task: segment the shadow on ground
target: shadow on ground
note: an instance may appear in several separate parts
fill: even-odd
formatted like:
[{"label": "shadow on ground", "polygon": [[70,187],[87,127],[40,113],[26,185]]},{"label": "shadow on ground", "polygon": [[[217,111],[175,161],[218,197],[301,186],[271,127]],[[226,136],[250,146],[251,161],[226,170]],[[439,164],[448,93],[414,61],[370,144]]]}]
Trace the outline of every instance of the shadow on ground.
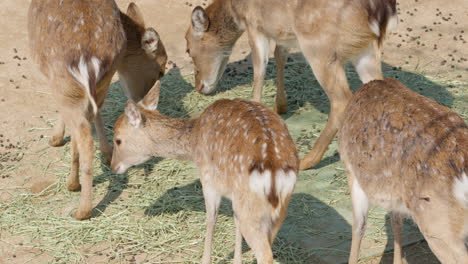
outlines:
[{"label": "shadow on ground", "polygon": [[[350,235],[351,230],[349,224],[331,207],[325,204],[311,195],[303,193],[298,193],[293,195],[288,210],[288,215],[273,245],[273,251],[276,259],[282,263],[339,263],[344,261],[347,257],[350,245]],[[181,211],[200,211],[205,212],[204,201],[202,191],[201,181],[197,180],[190,184],[179,187],[175,187],[169,190],[145,210],[145,215],[152,216],[156,216],[164,214],[175,214]],[[220,215],[226,215],[232,217],[233,213],[230,204],[228,200],[223,199],[219,212]],[[232,263],[233,251],[230,256],[218,263]],[[248,248],[244,242],[244,252]]]}]

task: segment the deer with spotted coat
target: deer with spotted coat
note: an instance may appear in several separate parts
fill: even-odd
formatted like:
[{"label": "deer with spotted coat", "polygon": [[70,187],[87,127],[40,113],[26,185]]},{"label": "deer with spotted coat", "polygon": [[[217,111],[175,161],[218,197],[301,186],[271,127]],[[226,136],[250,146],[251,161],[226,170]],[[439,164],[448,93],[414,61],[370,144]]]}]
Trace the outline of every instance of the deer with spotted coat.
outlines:
[{"label": "deer with spotted coat", "polygon": [[415,221],[428,243],[430,248],[442,263],[468,263],[468,128],[463,119],[448,108],[410,90],[396,80],[387,79],[370,82],[359,89],[346,108],[346,116],[339,134],[340,155],[348,173],[348,181],[352,199],[353,211],[352,245],[349,263],[353,264],[358,262],[359,248],[365,229],[369,203],[373,203],[391,211],[391,224],[394,235],[394,264],[402,264],[402,248],[401,243],[402,217],[409,216]]},{"label": "deer with spotted coat", "polygon": [[310,152],[301,161],[300,169],[306,169],[318,164],[338,130],[344,115],[344,109],[352,94],[347,82],[344,65],[348,61],[352,62],[363,83],[376,79],[382,79],[380,60],[380,48],[386,33],[397,25],[396,0],[216,0],[205,9],[199,6],[193,10],[189,29],[186,33],[187,51],[194,61],[195,89],[204,94],[213,92],[222,75],[236,41],[246,31],[248,35],[254,69],[253,100],[260,103],[269,54],[269,41],[273,40],[277,44],[274,53],[277,75],[277,89],[275,109],[279,113],[285,113],[287,109],[287,99],[284,86],[284,70],[289,48],[299,47],[305,56],[313,71],[316,78],[329,97],[331,105],[329,120]]},{"label": "deer with spotted coat", "polygon": [[[99,139],[104,160],[109,163],[112,155],[112,149],[104,132],[104,125],[99,110],[103,103],[113,75],[117,70],[128,97],[136,100],[141,99],[159,78],[163,75],[167,58],[165,50],[157,32],[151,28],[146,28],[140,11],[134,3],[130,3],[126,14],[121,12],[114,1],[70,0],[33,0],[30,5],[28,28],[31,54],[39,66],[40,70],[47,78],[58,106],[61,117],[55,127],[49,143],[53,146],[62,146],[65,126],[69,128],[71,135],[71,150],[72,162],[71,171],[67,181],[67,186],[70,191],[81,190],[80,205],[74,217],[79,220],[90,218],[92,209],[93,155],[94,151],[91,123],[93,119]],[[81,168],[81,178],[78,172]]]},{"label": "deer with spotted coat", "polygon": [[242,263],[242,236],[252,249],[259,263],[273,263],[271,245],[286,215],[287,207],[295,185],[299,162],[295,146],[284,122],[277,114],[259,103],[238,99],[231,100],[225,99],[219,100],[206,108],[199,118],[190,120],[169,117],[161,114],[157,110],[160,87],[159,80],[153,88],[138,105],[129,100],[124,112],[115,123],[114,148],[111,169],[117,173],[124,173],[130,166],[139,164],[154,156],[194,161],[200,170],[200,178],[206,205],[207,229],[202,264],[211,263],[211,254],[213,231],[222,195],[232,200],[236,229],[234,263]]}]

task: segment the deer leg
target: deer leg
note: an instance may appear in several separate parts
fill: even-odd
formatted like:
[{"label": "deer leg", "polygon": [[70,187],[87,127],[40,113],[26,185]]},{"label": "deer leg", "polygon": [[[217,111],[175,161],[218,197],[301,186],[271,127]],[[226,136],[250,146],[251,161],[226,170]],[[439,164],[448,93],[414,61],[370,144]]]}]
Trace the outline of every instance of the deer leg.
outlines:
[{"label": "deer leg", "polygon": [[79,180],[79,154],[75,137],[71,137],[71,142],[70,146],[71,158],[72,163],[71,166],[71,170],[67,180],[67,189],[70,191],[78,191],[82,188],[81,187]]},{"label": "deer leg", "polygon": [[101,113],[99,110],[94,120],[95,122],[95,126],[99,141],[100,145],[101,152],[103,156],[105,164],[109,165],[111,161],[112,157],[112,147],[109,142],[104,130],[104,123],[102,119]]},{"label": "deer leg", "polygon": [[93,140],[90,123],[85,112],[80,106],[68,104],[63,104],[62,107],[66,124],[70,129],[72,141],[72,171],[69,180],[69,187],[76,186],[77,170],[76,166],[78,158],[81,172],[79,180],[81,187],[80,201],[78,210],[75,215],[76,219],[81,220],[86,219],[91,217],[92,205],[92,193],[93,171],[93,163],[94,151]]},{"label": "deer leg", "polygon": [[242,238],[241,228],[239,220],[235,214],[234,216],[236,228],[236,237],[234,255],[234,264],[242,264],[242,244],[243,236]]},{"label": "deer leg", "polygon": [[344,111],[352,95],[348,85],[345,72],[342,63],[332,55],[326,56],[323,55],[318,57],[313,56],[316,52],[306,47],[302,48],[302,49],[309,63],[312,67],[314,74],[322,87],[329,97],[331,106],[329,118],[324,129],[315,143],[311,151],[301,160],[300,167],[302,169],[306,169],[318,164],[336,134],[341,123],[344,117]]},{"label": "deer leg", "polygon": [[264,81],[269,52],[269,41],[267,37],[261,33],[257,31],[249,29],[248,32],[249,39],[249,43],[251,47],[252,53],[252,57],[254,72],[253,97],[253,101],[261,102],[262,92]]},{"label": "deer leg", "polygon": [[288,48],[276,45],[274,53],[275,57],[276,68],[277,76],[277,91],[275,105],[275,111],[280,114],[283,114],[287,112],[287,96],[285,91],[284,82],[284,68],[287,60],[288,52]]},{"label": "deer leg", "polygon": [[403,220],[401,215],[396,212],[392,212],[391,217],[391,224],[394,236],[394,259],[393,263],[396,264],[402,264],[402,237],[401,233],[402,233]]},{"label": "deer leg", "polygon": [[211,263],[212,242],[213,238],[213,234],[219,207],[221,200],[221,196],[208,182],[203,182],[203,193],[205,201],[207,222],[207,227],[206,232],[204,249],[202,261],[203,264],[207,264]]},{"label": "deer leg", "polygon": [[353,172],[348,172],[349,176],[348,182],[351,193],[353,212],[352,238],[352,242],[349,260],[349,264],[357,264],[359,256],[359,251],[362,239],[365,232],[369,203],[367,196],[362,189],[357,181],[353,175]]},{"label": "deer leg", "polygon": [[62,118],[59,118],[53,129],[52,134],[49,140],[49,145],[55,147],[59,147],[64,145],[65,143],[64,138],[65,128],[65,124]]},{"label": "deer leg", "polygon": [[370,81],[378,79],[380,80],[383,79],[383,76],[381,68],[380,55],[380,51],[378,48],[376,43],[373,43],[352,60],[352,62],[361,80],[364,84]]}]

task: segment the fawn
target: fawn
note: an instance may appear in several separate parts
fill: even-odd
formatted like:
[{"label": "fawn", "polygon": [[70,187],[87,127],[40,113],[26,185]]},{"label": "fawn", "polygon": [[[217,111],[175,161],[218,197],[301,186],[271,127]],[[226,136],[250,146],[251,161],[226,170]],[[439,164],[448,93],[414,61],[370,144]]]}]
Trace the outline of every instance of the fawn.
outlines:
[{"label": "fawn", "polygon": [[[39,65],[40,71],[47,77],[52,93],[58,104],[61,117],[55,127],[49,143],[53,146],[60,146],[64,144],[63,140],[65,125],[70,129],[72,165],[70,174],[67,181],[67,186],[70,191],[81,190],[80,205],[74,217],[79,220],[89,218],[92,210],[93,155],[94,151],[90,122],[94,119],[102,153],[106,162],[110,162],[112,149],[104,132],[103,123],[99,110],[103,103],[113,75],[117,70],[128,97],[137,99],[141,98],[164,73],[167,56],[158,34],[153,28],[146,28],[141,13],[135,4],[130,3],[126,14],[121,13],[114,1],[33,0],[30,5],[28,27],[31,53],[34,59]],[[80,179],[79,168],[82,174]]]},{"label": "fawn", "polygon": [[223,73],[234,44],[245,30],[248,34],[254,71],[253,100],[260,103],[269,53],[269,41],[274,40],[276,44],[274,53],[277,75],[277,92],[275,108],[278,113],[285,113],[287,109],[287,99],[284,87],[284,70],[289,48],[299,46],[308,61],[318,81],[328,95],[331,105],[330,116],[325,128],[309,153],[302,159],[300,169],[306,169],[318,164],[338,130],[344,115],[344,110],[352,95],[347,82],[343,64],[351,60],[363,83],[376,79],[382,79],[380,60],[380,46],[387,32],[393,29],[397,24],[396,7],[396,0],[302,0],[294,1],[272,0],[216,0],[205,9],[198,6],[192,11],[191,24],[186,33],[187,51],[193,59],[196,85],[196,90],[202,93],[211,93],[216,87]]},{"label": "fawn", "polygon": [[123,173],[131,166],[141,163],[154,156],[189,160],[193,160],[199,168],[206,208],[207,228],[202,264],[211,263],[212,237],[218,210],[222,196],[229,198],[232,202],[236,227],[236,235],[234,263],[241,263],[242,236],[252,249],[259,263],[273,263],[271,245],[286,215],[287,207],[295,185],[299,162],[296,149],[283,120],[275,113],[259,103],[240,99],[229,100],[225,99],[219,100],[206,108],[199,118],[190,120],[169,117],[161,114],[156,110],[159,97],[160,85],[159,80],[142,101],[136,104],[131,100],[127,102],[125,112],[115,122],[114,149],[111,168],[114,172]]},{"label": "fawn", "polygon": [[357,263],[360,245],[365,229],[369,203],[377,204],[391,212],[391,223],[394,234],[394,263],[402,263],[401,233],[403,216],[409,216],[415,221],[435,255],[443,263],[468,263],[467,239],[468,231],[468,127],[459,116],[448,108],[410,90],[398,81],[391,79],[371,81],[359,89],[346,108],[347,115],[339,132],[340,154],[348,173],[348,182],[351,193],[353,208],[352,244],[349,263]]}]

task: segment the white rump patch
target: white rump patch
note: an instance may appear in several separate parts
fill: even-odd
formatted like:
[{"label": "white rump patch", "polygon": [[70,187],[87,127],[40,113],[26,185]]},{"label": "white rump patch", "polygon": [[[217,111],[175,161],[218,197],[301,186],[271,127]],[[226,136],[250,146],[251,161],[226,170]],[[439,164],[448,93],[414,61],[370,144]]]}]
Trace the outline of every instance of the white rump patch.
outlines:
[{"label": "white rump patch", "polygon": [[88,66],[86,62],[85,61],[83,56],[80,56],[80,61],[77,68],[68,67],[68,70],[73,77],[85,88],[87,94],[91,104],[93,108],[93,111],[96,116],[97,112],[97,106],[95,101],[90,92],[89,81]]},{"label": "white rump patch", "polygon": [[387,34],[390,32],[394,32],[392,31],[396,30],[398,23],[398,18],[396,14],[394,16],[390,17],[390,19],[388,21],[386,30]]},{"label": "white rump patch", "polygon": [[276,181],[276,189],[279,199],[281,202],[285,199],[287,195],[291,194],[294,190],[295,185],[296,181],[296,176],[295,172],[291,170],[287,172],[283,170],[277,170],[276,173],[275,177]]},{"label": "white rump patch", "polygon": [[355,214],[357,219],[359,222],[354,224],[354,225],[360,229],[364,224],[367,217],[368,210],[369,204],[368,198],[364,191],[356,179],[353,180],[352,193],[352,200],[353,210]]},{"label": "white rump patch", "polygon": [[251,190],[256,193],[262,196],[268,196],[269,193],[271,189],[271,171],[267,170],[263,171],[263,173],[261,173],[257,170],[253,170],[249,178],[249,185]]},{"label": "white rump patch", "polygon": [[98,82],[100,78],[99,74],[100,72],[100,67],[101,63],[99,59],[95,57],[92,57],[91,60],[91,62],[94,68],[96,80],[96,82]]},{"label": "white rump patch", "polygon": [[379,24],[377,20],[371,20],[373,21],[369,22],[369,26],[373,33],[378,37],[380,37],[380,31]]},{"label": "white rump patch", "polygon": [[464,171],[461,176],[461,179],[455,178],[455,180],[453,186],[453,191],[454,195],[458,201],[459,200],[462,203],[465,208],[468,208],[468,177]]}]

